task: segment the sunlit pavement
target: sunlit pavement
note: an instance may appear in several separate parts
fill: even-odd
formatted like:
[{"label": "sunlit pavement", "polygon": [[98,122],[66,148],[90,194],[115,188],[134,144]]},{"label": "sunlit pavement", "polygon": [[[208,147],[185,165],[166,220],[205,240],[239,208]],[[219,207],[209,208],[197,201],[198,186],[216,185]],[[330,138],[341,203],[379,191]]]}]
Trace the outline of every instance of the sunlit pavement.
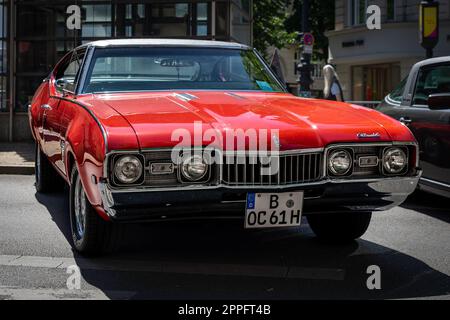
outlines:
[{"label": "sunlit pavement", "polygon": [[[450,293],[450,200],[417,192],[401,207],[374,215],[369,231],[362,239],[344,247],[324,244],[316,241],[305,219],[300,229],[249,231],[244,230],[241,221],[227,222],[127,225],[123,243],[119,251],[104,257],[90,260],[81,257],[72,251],[69,240],[67,191],[50,195],[35,194],[34,177],[0,175],[0,299],[228,299],[363,299],[367,298],[400,299],[418,298],[422,299],[450,299]],[[381,290],[367,289],[367,267],[377,265],[381,272]],[[67,281],[71,275],[67,268],[76,264],[81,270],[81,290],[68,288]]]}]

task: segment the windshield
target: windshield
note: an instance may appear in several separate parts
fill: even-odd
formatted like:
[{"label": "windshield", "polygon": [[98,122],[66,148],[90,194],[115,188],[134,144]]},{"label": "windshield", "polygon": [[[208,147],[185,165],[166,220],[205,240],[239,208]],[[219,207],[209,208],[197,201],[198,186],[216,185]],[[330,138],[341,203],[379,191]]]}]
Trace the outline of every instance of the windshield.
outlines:
[{"label": "windshield", "polygon": [[166,90],[237,90],[274,91],[279,92],[283,90],[274,77],[253,51],[249,50],[224,49],[220,48],[174,48],[151,47],[147,48],[108,48],[96,49],[88,73],[82,92],[87,93],[139,91]]}]

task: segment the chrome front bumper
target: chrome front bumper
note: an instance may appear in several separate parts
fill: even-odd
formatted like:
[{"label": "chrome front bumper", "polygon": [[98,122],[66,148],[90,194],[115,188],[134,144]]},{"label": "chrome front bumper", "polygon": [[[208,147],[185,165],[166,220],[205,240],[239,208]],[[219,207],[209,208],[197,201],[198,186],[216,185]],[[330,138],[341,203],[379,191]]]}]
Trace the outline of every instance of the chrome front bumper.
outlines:
[{"label": "chrome front bumper", "polygon": [[156,189],[142,188],[115,190],[103,182],[99,184],[104,209],[112,220],[148,220],[152,221],[193,219],[202,218],[244,218],[246,196],[248,192],[285,192],[297,190],[303,190],[305,194],[304,215],[326,212],[369,211],[381,211],[390,209],[403,203],[406,199],[416,188],[422,172],[417,169],[417,175],[412,177],[399,177],[357,180],[324,180],[319,182],[302,185],[259,187],[228,187],[223,185],[211,187],[203,187],[199,186],[174,189]]}]

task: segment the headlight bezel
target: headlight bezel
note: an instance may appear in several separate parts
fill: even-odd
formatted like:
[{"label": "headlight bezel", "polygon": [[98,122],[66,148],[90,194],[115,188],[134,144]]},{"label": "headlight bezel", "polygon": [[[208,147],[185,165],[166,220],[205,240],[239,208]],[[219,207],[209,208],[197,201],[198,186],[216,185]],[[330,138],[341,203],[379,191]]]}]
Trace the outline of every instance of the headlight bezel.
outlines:
[{"label": "headlight bezel", "polygon": [[[383,149],[381,161],[381,167],[383,175],[390,176],[401,176],[407,174],[409,170],[409,165],[410,159],[409,152],[409,148],[402,146],[390,146]],[[397,172],[389,172],[385,165],[386,165],[385,157],[386,157],[387,152],[388,152],[393,149],[397,149],[401,151],[402,151],[405,156],[405,164],[403,168]]]},{"label": "headlight bezel", "polygon": [[[332,177],[345,177],[351,175],[353,170],[354,164],[354,156],[353,151],[352,149],[344,148],[335,148],[333,149],[332,149],[328,152],[327,157],[326,163],[328,175]],[[345,172],[340,173],[335,170],[336,169],[332,167],[331,162],[333,158],[333,156],[338,154],[340,153],[344,153],[348,155],[349,159],[349,166],[346,170]]]},{"label": "headlight bezel", "polygon": [[[203,155],[194,154],[188,156],[184,159],[183,159],[179,165],[178,176],[179,174],[179,181],[182,183],[194,184],[203,183],[210,180],[210,175],[211,173],[210,166]],[[190,162],[195,158],[200,161],[205,168],[205,172],[197,178],[193,179],[188,174],[187,170]]]},{"label": "headlight bezel", "polygon": [[[146,172],[144,156],[140,154],[136,153],[119,153],[115,154],[111,162],[111,168],[110,170],[113,184],[120,187],[126,187],[139,186],[144,184]],[[140,164],[140,175],[136,179],[131,182],[125,182],[120,179],[117,175],[117,166],[119,162],[123,159],[128,157],[136,159]]]}]

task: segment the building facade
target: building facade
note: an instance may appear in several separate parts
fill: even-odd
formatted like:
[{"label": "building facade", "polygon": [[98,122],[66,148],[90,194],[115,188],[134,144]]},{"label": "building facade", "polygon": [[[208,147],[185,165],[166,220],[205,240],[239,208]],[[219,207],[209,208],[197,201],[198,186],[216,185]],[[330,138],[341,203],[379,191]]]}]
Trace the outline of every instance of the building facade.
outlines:
[{"label": "building facade", "polygon": [[[343,86],[345,99],[356,101],[371,101],[383,99],[408,73],[413,64],[426,58],[426,53],[419,43],[419,8],[420,0],[335,0],[335,30],[328,32],[330,54],[335,64]],[[440,41],[434,51],[434,57],[450,55],[450,0],[439,0],[440,6]],[[366,25],[366,8],[370,5],[378,5],[381,9],[381,30],[369,30]]]},{"label": "building facade", "polygon": [[[27,116],[27,109],[35,90],[60,58],[69,50],[84,43],[97,40],[115,38],[187,38],[232,41],[252,45],[252,0],[94,0],[10,0],[0,2],[0,141],[22,141],[31,139]],[[81,24],[77,25],[77,11],[78,10]]]}]

